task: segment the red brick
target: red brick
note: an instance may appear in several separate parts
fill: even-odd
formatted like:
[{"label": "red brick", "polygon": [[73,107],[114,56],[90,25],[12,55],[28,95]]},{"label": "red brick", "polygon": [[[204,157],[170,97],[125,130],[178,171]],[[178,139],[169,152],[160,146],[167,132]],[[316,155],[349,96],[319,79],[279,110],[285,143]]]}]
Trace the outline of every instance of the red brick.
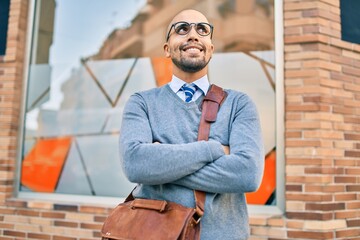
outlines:
[{"label": "red brick", "polygon": [[309,168],[305,168],[305,173],[308,174],[342,174],[344,173],[344,169],[342,168],[337,168],[319,167],[313,167]]},{"label": "red brick", "polygon": [[356,193],[338,193],[340,194],[336,194],[335,197],[335,201],[347,201],[356,200]]},{"label": "red brick", "polygon": [[65,213],[48,212],[47,212],[42,212],[41,215],[41,217],[48,218],[55,218],[64,219],[65,217]]},{"label": "red brick", "polygon": [[[344,185],[340,185],[336,184],[337,185],[306,185],[305,188],[305,192],[316,192],[333,193],[340,193],[345,191],[345,187]],[[338,201],[341,200],[340,198]],[[356,200],[356,195],[355,198]]]},{"label": "red brick", "polygon": [[26,233],[17,231],[8,230],[4,230],[3,233],[3,235],[7,236],[20,237],[24,238],[26,237]]},{"label": "red brick", "polygon": [[344,119],[344,123],[349,123],[360,124],[360,118],[358,117],[351,117],[345,116]]},{"label": "red brick", "polygon": [[96,239],[100,239],[102,236],[100,232],[101,231],[94,231],[93,233],[93,237],[98,238]]},{"label": "red brick", "polygon": [[[335,63],[339,63],[343,65],[353,66],[354,63],[354,59],[347,57],[336,55],[332,55],[331,57],[331,61]],[[340,74],[342,73],[337,73]]]},{"label": "red brick", "polygon": [[342,69],[345,74],[348,74],[353,76],[360,77],[360,70],[359,70],[355,68],[344,66],[343,65]]},{"label": "red brick", "polygon": [[360,209],[360,202],[358,201],[354,202],[349,202],[346,204],[346,208],[349,209]]},{"label": "red brick", "polygon": [[354,229],[342,230],[336,231],[336,236],[337,238],[350,237],[358,237],[360,234],[360,228],[356,228],[358,229]]},{"label": "red brick", "polygon": [[316,112],[320,110],[320,105],[318,104],[306,104],[301,105],[295,104],[287,104],[285,108],[286,108],[286,111],[293,111],[302,112],[307,111],[309,112],[316,111]]},{"label": "red brick", "polygon": [[300,138],[302,136],[302,132],[300,131],[294,131],[290,132],[288,130],[285,134],[285,136],[287,139],[294,138]]},{"label": "red brick", "polygon": [[355,151],[345,150],[345,156],[348,157],[360,157],[360,151]]},{"label": "red brick", "polygon": [[289,191],[302,192],[302,185],[286,185],[286,187],[285,187],[287,192]]},{"label": "red brick", "polygon": [[346,107],[335,106],[333,107],[333,111],[334,113],[347,114],[352,114],[350,115],[354,114],[354,108]]},{"label": "red brick", "polygon": [[36,233],[28,233],[27,236],[27,238],[32,239],[40,239],[49,240],[51,239],[51,235]]},{"label": "red brick", "polygon": [[348,176],[335,176],[335,183],[355,183],[357,182],[356,177]]},{"label": "red brick", "polygon": [[30,216],[36,217],[41,215],[40,214],[38,211],[28,210],[23,209],[19,209],[19,211],[18,209],[16,213],[19,215]]},{"label": "red brick", "polygon": [[302,12],[302,16],[305,17],[321,17],[332,21],[339,22],[340,22],[340,18],[339,16],[328,11],[326,11],[322,9],[308,9],[310,10],[305,10]]},{"label": "red brick", "polygon": [[16,200],[9,200],[6,202],[6,206],[11,207],[25,207],[27,206],[27,202],[26,201]]},{"label": "red brick", "polygon": [[95,216],[94,219],[95,222],[99,222],[103,223],[106,219],[106,216]]},{"label": "red brick", "polygon": [[356,219],[354,220],[349,220],[345,221],[347,222],[347,227],[360,227],[360,219]]},{"label": "red brick", "polygon": [[328,202],[332,200],[332,195],[330,194],[317,194],[313,193],[311,194],[307,194],[301,193],[303,194],[297,193],[287,193],[286,196],[287,200],[305,201],[310,202]]},{"label": "red brick", "polygon": [[330,211],[341,210],[345,209],[345,203],[306,203],[305,208],[306,210],[321,211]]},{"label": "red brick", "polygon": [[335,218],[338,219],[346,219],[359,218],[360,216],[359,211],[357,210],[351,210],[346,211],[341,211],[335,212]]},{"label": "red brick", "polygon": [[58,226],[67,227],[75,228],[79,227],[79,223],[75,222],[63,221],[55,220],[54,222],[54,226]]},{"label": "red brick", "polygon": [[53,236],[52,240],[77,240],[77,238],[70,237],[60,236]]},{"label": "red brick", "polygon": [[290,165],[301,165],[318,166],[328,165],[332,164],[331,160],[327,159],[315,158],[293,158],[289,157],[286,159],[286,163]]},{"label": "red brick", "polygon": [[5,230],[3,229],[8,229],[13,230],[15,226],[14,224],[10,223],[4,223],[2,222],[3,220],[4,219],[0,220],[0,229]]},{"label": "red brick", "polygon": [[79,211],[81,212],[88,213],[103,214],[107,214],[109,211],[109,209],[102,207],[89,206],[83,205],[85,206],[80,206],[80,207]]},{"label": "red brick", "polygon": [[326,232],[320,231],[322,232],[318,232],[310,231],[312,232],[300,231],[288,231],[288,237],[296,239],[296,238],[303,239],[322,239],[320,240],[328,239],[332,239],[334,238],[334,234],[331,232]]},{"label": "red brick", "polygon": [[287,140],[285,144],[285,146],[290,147],[299,146],[306,147],[308,146],[319,147],[321,146],[321,142],[318,140],[314,141],[310,140]]},{"label": "red brick", "polygon": [[345,174],[352,175],[360,175],[360,168],[349,168],[345,169]]},{"label": "red brick", "polygon": [[345,140],[360,140],[360,134],[344,134]]},{"label": "red brick", "polygon": [[309,212],[287,212],[286,215],[287,218],[292,219],[312,220],[329,220],[333,219],[333,215],[330,211],[330,213]]},{"label": "red brick", "polygon": [[81,228],[85,229],[100,230],[102,226],[102,224],[97,224],[85,223],[81,223]]}]

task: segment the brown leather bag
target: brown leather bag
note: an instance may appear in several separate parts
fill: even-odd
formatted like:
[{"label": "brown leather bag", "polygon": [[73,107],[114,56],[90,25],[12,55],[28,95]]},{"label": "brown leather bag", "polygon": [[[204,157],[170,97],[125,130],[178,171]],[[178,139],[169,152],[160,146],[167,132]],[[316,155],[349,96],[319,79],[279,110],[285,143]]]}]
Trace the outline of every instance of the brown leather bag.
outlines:
[{"label": "brown leather bag", "polygon": [[[188,208],[176,203],[161,200],[141,199],[133,199],[132,191],[125,201],[114,208],[106,219],[101,230],[102,239],[133,240],[200,240],[201,219],[204,213],[205,193],[201,191],[194,190],[194,194],[196,206],[195,208]],[[216,121],[217,112],[226,95],[222,88],[215,85],[211,85],[210,89],[204,99],[202,105],[202,114],[199,127],[198,136],[198,140],[208,140],[211,123]]]}]

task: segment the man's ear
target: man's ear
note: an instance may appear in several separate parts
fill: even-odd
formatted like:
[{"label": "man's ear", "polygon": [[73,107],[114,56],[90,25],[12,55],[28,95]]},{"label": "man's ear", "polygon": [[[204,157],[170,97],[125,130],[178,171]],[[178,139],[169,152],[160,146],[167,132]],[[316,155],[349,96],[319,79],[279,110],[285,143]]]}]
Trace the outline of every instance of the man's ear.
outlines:
[{"label": "man's ear", "polygon": [[170,52],[169,45],[167,41],[166,43],[164,43],[163,47],[165,56],[166,58],[170,58],[171,57]]},{"label": "man's ear", "polygon": [[213,44],[211,44],[211,50],[213,54],[215,49]]}]

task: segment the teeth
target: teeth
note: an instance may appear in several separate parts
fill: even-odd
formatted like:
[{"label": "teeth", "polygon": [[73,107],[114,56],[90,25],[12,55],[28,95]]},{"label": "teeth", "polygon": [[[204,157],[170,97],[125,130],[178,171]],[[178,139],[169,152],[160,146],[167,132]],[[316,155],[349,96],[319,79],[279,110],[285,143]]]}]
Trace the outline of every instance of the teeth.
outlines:
[{"label": "teeth", "polygon": [[201,51],[199,49],[195,48],[190,48],[186,49],[186,51]]}]

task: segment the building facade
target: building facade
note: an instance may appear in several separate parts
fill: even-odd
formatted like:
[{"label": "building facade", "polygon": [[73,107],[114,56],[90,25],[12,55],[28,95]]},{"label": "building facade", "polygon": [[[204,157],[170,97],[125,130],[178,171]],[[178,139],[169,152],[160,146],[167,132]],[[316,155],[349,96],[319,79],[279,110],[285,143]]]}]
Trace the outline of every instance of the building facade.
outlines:
[{"label": "building facade", "polygon": [[[28,128],[31,111],[51,99],[50,84],[45,76],[50,76],[54,70],[48,67],[50,46],[53,42],[54,10],[59,1],[10,0],[5,54],[0,59],[0,239],[99,239],[102,223],[116,201],[123,197],[131,186],[123,186],[125,192],[111,193],[104,187],[116,181],[123,182],[115,173],[109,184],[96,178],[90,170],[92,166],[101,171],[97,162],[90,157],[100,151],[85,151],[93,148],[91,140],[98,144],[100,138],[110,146],[116,141],[118,128],[112,122],[121,117],[122,96],[126,96],[126,88],[111,92],[115,83],[103,80],[108,77],[105,73],[114,66],[122,66],[114,75],[124,75],[121,83],[137,90],[142,86],[152,87],[164,84],[167,70],[160,67],[167,63],[158,58],[162,33],[171,16],[183,8],[206,8],[211,20],[218,28],[218,39],[215,45],[219,51],[214,58],[215,63],[210,73],[210,77],[224,75],[222,62],[240,60],[251,66],[256,63],[263,74],[261,84],[270,83],[263,92],[276,111],[267,112],[268,107],[264,107],[264,118],[274,119],[269,127],[268,152],[276,148],[276,176],[268,177],[268,181],[276,179],[276,199],[250,206],[251,239],[360,239],[360,70],[360,45],[341,40],[341,0],[320,0],[246,1],[246,5],[238,5],[238,1],[182,1],[181,6],[174,1],[148,1],[132,21],[132,27],[114,30],[103,42],[97,52],[82,57],[81,66],[73,69],[61,86],[64,98],[57,110],[41,107],[36,116],[36,132]],[[54,156],[50,159],[64,159],[68,162],[56,166],[62,170],[52,182],[55,173],[39,175],[28,163],[34,163],[37,157],[31,157],[32,151],[52,147],[51,143],[66,148],[62,154],[72,158]],[[134,82],[139,73],[137,69],[155,74],[153,83]],[[105,96],[102,100],[98,98],[85,101],[75,97],[89,91]],[[81,121],[79,125],[73,124],[74,114],[77,120],[83,115],[98,119],[96,123]],[[95,124],[102,121],[108,123],[98,131],[93,131]],[[38,15],[34,13],[34,2],[41,3],[35,6],[44,14]],[[83,85],[81,81],[93,81],[91,85]],[[85,169],[83,179],[79,175],[80,169]],[[109,118],[102,120],[104,113],[109,113]],[[258,34],[255,25],[264,30]],[[72,169],[76,169],[78,174],[71,175]],[[75,163],[77,159],[84,164],[80,166]],[[249,27],[234,29],[236,25]],[[34,85],[32,79],[41,79]],[[93,108],[102,110],[94,114]],[[260,106],[263,99],[259,98]]]}]

